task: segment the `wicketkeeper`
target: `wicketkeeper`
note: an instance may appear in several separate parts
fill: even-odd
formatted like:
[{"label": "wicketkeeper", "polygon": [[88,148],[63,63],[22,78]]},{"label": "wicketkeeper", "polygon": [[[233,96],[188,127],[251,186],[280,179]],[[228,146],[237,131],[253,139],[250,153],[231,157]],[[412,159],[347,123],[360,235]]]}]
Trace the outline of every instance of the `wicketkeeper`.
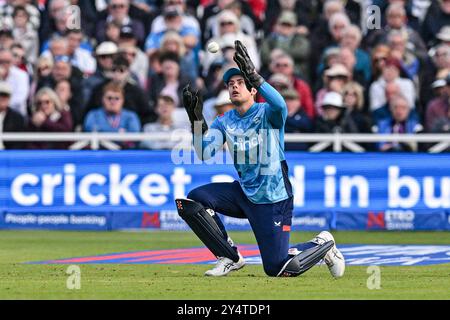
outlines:
[{"label": "wicketkeeper", "polygon": [[[289,248],[293,203],[292,187],[288,177],[288,168],[284,154],[284,129],[287,116],[287,106],[281,95],[257,73],[245,47],[240,41],[236,41],[234,59],[239,67],[227,70],[223,76],[223,80],[227,86],[231,102],[235,105],[235,109],[217,117],[209,129],[202,115],[202,99],[198,92],[192,92],[188,86],[183,90],[183,102],[191,122],[194,134],[194,145],[198,156],[205,160],[211,157],[227,143],[240,179],[230,183],[211,183],[192,190],[185,199],[175,199],[179,214],[199,238],[218,259],[216,266],[204,274],[208,276],[223,276],[244,266],[245,261],[226,231],[222,222],[217,213],[233,217],[248,219],[257,241],[261,255],[265,273],[270,276],[299,276],[323,259],[334,277],[340,277],[344,274],[345,264],[344,257],[336,247],[333,236],[325,230],[308,242],[301,243]],[[259,92],[265,99],[266,103],[255,103],[255,96]],[[195,139],[199,139],[202,143],[195,143]]]}]

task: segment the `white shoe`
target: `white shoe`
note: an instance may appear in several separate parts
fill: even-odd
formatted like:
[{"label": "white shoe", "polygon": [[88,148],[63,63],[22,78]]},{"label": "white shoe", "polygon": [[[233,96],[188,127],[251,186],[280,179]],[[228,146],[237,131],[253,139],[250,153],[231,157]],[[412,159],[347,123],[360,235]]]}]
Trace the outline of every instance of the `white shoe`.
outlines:
[{"label": "white shoe", "polygon": [[[336,244],[327,252],[324,258],[325,263],[326,263],[332,276],[336,278],[342,277],[344,275],[345,267],[345,261],[344,257],[341,252],[337,249]],[[324,243],[331,240],[335,243],[334,238],[330,232],[326,231],[322,231],[313,239],[310,241],[320,244]]]},{"label": "white shoe", "polygon": [[219,257],[216,266],[212,269],[209,270],[205,272],[205,276],[212,276],[216,277],[225,276],[232,271],[238,270],[244,267],[245,265],[245,261],[241,254],[238,252],[239,257],[239,261],[235,262],[228,258],[224,257]]}]

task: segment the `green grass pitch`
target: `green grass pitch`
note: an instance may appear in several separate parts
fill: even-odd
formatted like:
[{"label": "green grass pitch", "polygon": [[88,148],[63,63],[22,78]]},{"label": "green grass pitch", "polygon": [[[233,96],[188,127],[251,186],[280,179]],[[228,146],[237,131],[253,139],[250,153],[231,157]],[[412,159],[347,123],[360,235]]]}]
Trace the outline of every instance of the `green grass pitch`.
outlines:
[{"label": "green grass pitch", "polygon": [[[265,276],[261,265],[250,265],[223,278],[209,278],[202,276],[208,265],[143,265],[109,264],[81,265],[81,290],[67,290],[67,265],[31,265],[24,262],[143,250],[191,247],[202,245],[191,232],[71,232],[49,231],[0,231],[0,299],[219,299],[404,299],[450,299],[450,264],[427,266],[401,267],[381,267],[381,288],[377,290],[369,290],[366,285],[368,277],[367,267],[359,266],[348,266],[344,277],[336,280],[331,277],[326,266],[317,266],[298,278],[270,278]],[[363,244],[450,244],[450,232],[333,232],[338,244],[348,243]],[[231,232],[233,239],[238,243],[252,244],[256,241],[250,232]],[[291,243],[309,240],[315,234],[306,232],[292,232]]]}]

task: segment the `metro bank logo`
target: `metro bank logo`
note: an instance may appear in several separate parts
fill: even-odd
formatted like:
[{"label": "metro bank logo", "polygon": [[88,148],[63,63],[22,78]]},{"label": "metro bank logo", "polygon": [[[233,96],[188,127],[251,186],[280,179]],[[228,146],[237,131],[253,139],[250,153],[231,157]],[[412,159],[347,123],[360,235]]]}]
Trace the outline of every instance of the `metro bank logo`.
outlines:
[{"label": "metro bank logo", "polygon": [[384,212],[368,212],[367,225],[367,229],[386,229],[385,218]]},{"label": "metro bank logo", "polygon": [[150,212],[144,212],[142,216],[141,227],[142,228],[158,228],[158,230],[161,226],[161,223],[159,215],[159,212],[154,212],[148,213]]}]

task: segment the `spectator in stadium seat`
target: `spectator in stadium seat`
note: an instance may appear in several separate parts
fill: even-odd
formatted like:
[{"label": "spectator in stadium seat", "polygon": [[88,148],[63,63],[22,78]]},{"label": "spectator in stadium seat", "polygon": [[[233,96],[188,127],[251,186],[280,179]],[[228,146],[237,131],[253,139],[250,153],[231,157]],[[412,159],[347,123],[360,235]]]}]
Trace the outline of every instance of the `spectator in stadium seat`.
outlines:
[{"label": "spectator in stadium seat", "polygon": [[0,48],[0,81],[5,81],[14,89],[11,96],[10,107],[14,110],[20,113],[22,116],[27,117],[27,101],[29,93],[30,87],[28,74],[24,71],[13,65],[13,58],[12,54],[10,50]]},{"label": "spectator in stadium seat", "polygon": [[[71,107],[70,102],[73,96],[72,89],[70,82],[67,80],[63,80],[56,83],[54,90],[60,100],[63,109],[66,110],[70,111],[72,118],[73,119],[77,119],[81,117],[81,114],[79,113]],[[73,121],[74,123],[74,130],[75,128],[77,132],[80,128],[79,124],[79,120],[78,122]]]},{"label": "spectator in stadium seat", "polygon": [[181,9],[176,6],[166,6],[163,11],[164,27],[162,28],[156,28],[157,24],[155,22],[161,19],[158,16],[155,20],[154,23],[155,29],[152,25],[152,32],[147,37],[145,41],[145,51],[149,56],[155,51],[160,49],[162,37],[170,30],[177,32],[182,38],[187,51],[193,50],[200,44],[200,31],[195,27],[186,21]]},{"label": "spectator in stadium seat", "polygon": [[422,24],[422,37],[426,42],[428,46],[434,45],[436,42],[436,35],[438,34],[442,27],[450,25],[450,0],[439,0],[433,2],[429,8]]},{"label": "spectator in stadium seat", "polygon": [[[189,82],[188,78],[180,73],[180,69],[179,58],[177,54],[169,52],[160,56],[161,74],[151,77],[149,81],[149,96],[152,107],[156,105],[158,96],[164,91],[174,98],[176,107],[180,107],[180,103],[182,100],[182,90]],[[195,88],[195,83],[191,83],[191,87]]]},{"label": "spectator in stadium seat", "polygon": [[328,69],[324,71],[323,81],[325,86],[319,90],[316,94],[315,105],[315,112],[320,115],[323,114],[323,107],[322,109],[323,100],[327,92],[335,92],[342,93],[343,88],[346,83],[351,80],[351,75],[348,69],[344,65],[337,63],[332,66]]},{"label": "spectator in stadium seat", "polygon": [[372,112],[384,106],[387,101],[385,93],[385,88],[388,83],[392,82],[396,82],[400,87],[402,93],[408,100],[408,105],[412,108],[415,106],[416,92],[413,82],[409,79],[400,77],[400,73],[402,69],[401,63],[398,59],[393,57],[389,57],[384,63],[381,75],[378,80],[372,83],[369,90],[370,108]]},{"label": "spectator in stadium seat", "polygon": [[425,122],[426,131],[430,132],[434,130],[438,126],[437,123],[439,123],[441,119],[447,118],[450,108],[450,73],[446,78],[446,83],[445,92],[443,96],[434,99],[430,101],[426,109]]},{"label": "spectator in stadium seat", "polygon": [[[347,47],[342,47],[339,52],[339,63],[345,66],[348,71],[348,75],[349,79],[357,82],[364,87],[367,87],[369,84],[370,79],[371,78],[367,79],[367,75],[363,68],[358,69],[357,64],[356,56],[354,51]],[[370,63],[364,68],[366,69],[370,68]]]},{"label": "spectator in stadium seat", "polygon": [[82,86],[83,74],[78,68],[72,65],[69,56],[63,55],[54,57],[54,64],[51,73],[46,77],[40,78],[37,84],[37,90],[46,87],[55,88],[57,83],[64,80],[68,80],[71,86],[71,91],[81,93],[72,95],[70,102],[71,109],[74,115],[72,119],[74,126],[76,126],[81,123],[83,110],[84,101],[82,93]]},{"label": "spectator in stadium seat", "polygon": [[[140,121],[137,114],[133,111],[124,109],[125,96],[124,95],[124,87],[117,83],[111,82],[102,88],[101,101],[102,99],[101,107],[90,111],[87,115],[84,122],[84,131],[91,132],[140,132],[141,128]],[[116,142],[124,148],[132,148],[135,144],[131,142]]]},{"label": "spectator in stadium seat", "polygon": [[13,65],[26,72],[30,75],[29,76],[33,75],[34,71],[34,65],[30,63],[27,59],[26,53],[23,47],[20,43],[14,43],[11,47],[11,52],[13,56]]},{"label": "spectator in stadium seat", "polygon": [[20,43],[23,47],[26,53],[27,60],[32,63],[36,62],[39,51],[39,40],[37,32],[32,26],[29,22],[30,20],[30,15],[24,6],[15,6],[13,13],[13,26],[12,31],[14,38],[15,42]]},{"label": "spectator in stadium seat", "polygon": [[[342,1],[330,1],[325,4],[324,12],[326,20],[324,20],[323,25],[318,26],[311,36],[311,65],[315,66],[319,65],[322,56],[326,48],[330,47],[337,46],[341,40],[343,35],[343,30],[348,27],[351,23],[343,8]],[[312,80],[314,84],[318,80],[314,71]],[[327,6],[328,3],[329,9]]]},{"label": "spectator in stadium seat", "polygon": [[262,40],[261,49],[260,51],[262,64],[262,69],[268,69],[271,61],[271,53],[274,48],[279,48],[291,56],[294,61],[294,70],[295,74],[300,75],[307,81],[309,80],[310,72],[309,67],[310,45],[308,38],[303,34],[297,32],[297,19],[295,13],[287,11],[283,11],[279,17],[272,33]]},{"label": "spectator in stadium seat", "polygon": [[177,32],[173,31],[167,31],[161,40],[160,54],[163,55],[168,52],[176,53],[179,57],[180,65],[180,70],[181,74],[188,76],[191,82],[196,82],[199,75],[198,69],[193,52],[187,50],[182,38]]},{"label": "spectator in stadium seat", "polygon": [[[357,80],[358,82],[364,86],[370,82],[371,78],[371,67],[370,58],[369,54],[362,49],[360,47],[362,36],[361,31],[359,27],[355,25],[350,25],[344,29],[342,38],[339,45],[342,49],[341,54],[346,50],[350,50],[354,54],[355,58],[355,65],[348,70],[353,70],[353,79]],[[361,79],[358,80],[359,76],[356,75],[361,74]],[[345,62],[341,60],[341,64],[342,62],[345,66]]]},{"label": "spectator in stadium seat", "polygon": [[243,33],[257,39],[257,36],[255,28],[255,22],[253,15],[247,15],[248,11],[243,13],[243,2],[237,0],[225,1],[217,1],[218,5],[223,8],[222,9],[206,19],[205,25],[202,31],[202,37],[204,44],[210,39],[216,37],[220,34],[220,25],[218,22],[218,18],[220,14],[223,10],[229,10],[233,12],[237,17]]},{"label": "spectator in stadium seat", "polygon": [[377,45],[371,52],[371,58],[372,74],[371,83],[377,80],[381,75],[384,68],[385,62],[390,55],[390,49],[387,45],[383,44],[379,45]]},{"label": "spectator in stadium seat", "polygon": [[8,29],[0,29],[0,48],[6,49],[10,49],[11,47],[14,43],[14,38],[12,30]]},{"label": "spectator in stadium seat", "polygon": [[300,97],[302,106],[310,118],[314,120],[315,114],[314,105],[312,92],[310,87],[308,83],[298,77],[294,73],[294,62],[292,58],[287,54],[283,53],[274,57],[270,66],[270,71],[273,73],[280,73],[287,76],[293,87],[298,93]]},{"label": "spectator in stadium seat", "polygon": [[[29,131],[34,132],[71,132],[73,128],[72,116],[69,110],[65,109],[56,93],[51,88],[42,88],[35,94],[32,110],[28,127]],[[31,149],[65,149],[71,144],[67,142],[28,142],[27,147]]]},{"label": "spectator in stadium seat", "polygon": [[93,88],[108,80],[112,78],[113,61],[115,57],[118,53],[118,48],[115,43],[106,41],[98,45],[95,51],[95,55],[97,62],[96,64],[97,66],[95,73],[87,78],[83,80],[83,95],[84,101],[88,101],[91,96]]},{"label": "spectator in stadium seat", "polygon": [[82,71],[84,75],[88,76],[94,73],[96,69],[96,62],[93,56],[91,51],[85,48],[81,47],[82,42],[84,38],[84,32],[80,29],[66,29],[65,36],[67,39],[68,46],[68,50],[67,54],[71,59],[71,63]]},{"label": "spectator in stadium seat", "polygon": [[91,96],[85,108],[85,114],[90,111],[101,106],[104,87],[111,81],[122,87],[124,92],[124,108],[125,108],[136,113],[143,124],[149,122],[154,121],[156,118],[152,109],[149,107],[148,100],[143,89],[139,86],[138,81],[133,78],[130,69],[129,61],[121,55],[117,55],[113,61],[112,76],[111,80],[107,79],[102,83],[93,89]]},{"label": "spectator in stadium seat", "polygon": [[343,102],[343,99],[341,94],[337,92],[330,91],[325,94],[322,107],[323,109],[323,114],[317,118],[315,125],[316,132],[321,133],[357,133],[359,132],[357,124],[354,121],[346,112],[346,107]]},{"label": "spectator in stadium seat", "polygon": [[96,30],[96,38],[98,42],[102,42],[106,40],[105,28],[107,23],[111,21],[115,21],[120,27],[127,26],[131,27],[136,38],[139,44],[141,46],[145,38],[145,30],[144,26],[142,22],[136,19],[131,18],[129,14],[130,6],[130,0],[110,0],[108,4],[107,10],[108,14],[106,18],[101,20],[97,23]]},{"label": "spectator in stadium seat", "polygon": [[[25,131],[25,123],[24,119],[21,114],[15,111],[9,107],[10,105],[12,90],[11,86],[6,82],[0,80],[0,133],[15,132],[20,132]],[[22,143],[11,141],[12,142],[3,141],[5,142],[0,141],[0,149],[18,149],[22,147]]]},{"label": "spectator in stadium seat", "polygon": [[[408,104],[410,102],[402,95],[398,95],[390,99],[389,103],[391,110],[392,117],[379,121],[377,125],[377,132],[383,134],[412,134],[419,133],[424,130],[422,126],[415,117],[411,117],[411,109]],[[388,152],[394,152],[398,151],[409,152],[418,150],[418,145],[414,142],[407,143],[403,142],[402,143],[396,142],[380,142],[378,146],[379,151]]]},{"label": "spectator in stadium seat", "polygon": [[364,89],[359,83],[352,81],[345,83],[342,91],[343,99],[343,103],[346,107],[346,112],[347,116],[353,119],[353,121],[357,126],[360,133],[372,133],[372,123],[370,117],[366,115],[365,110]]},{"label": "spectator in stadium seat", "polygon": [[419,75],[421,64],[415,52],[412,51],[407,48],[408,37],[408,33],[404,31],[393,30],[389,32],[387,39],[388,46],[390,47],[390,55],[398,59],[401,63],[402,69],[406,74],[407,78],[412,79],[417,85],[419,82]]},{"label": "spectator in stadium seat", "polygon": [[[158,116],[157,122],[146,124],[143,128],[143,132],[150,133],[171,133],[178,129],[190,130],[189,126],[185,127],[179,126],[175,119],[174,113],[176,109],[175,102],[173,98],[167,95],[160,95],[157,100],[155,111]],[[149,149],[171,149],[177,145],[179,141],[168,139],[162,140],[150,140],[141,142],[140,148]]]},{"label": "spectator in stadium seat", "polygon": [[421,57],[425,57],[427,54],[427,49],[424,42],[419,33],[409,26],[408,25],[407,13],[404,7],[404,4],[400,2],[396,3],[394,2],[389,5],[385,11],[386,21],[386,25],[380,29],[374,29],[368,33],[364,40],[364,48],[373,48],[381,44],[388,44],[388,35],[393,30],[406,33],[407,46],[410,50],[415,52]]},{"label": "spectator in stadium seat", "polygon": [[[222,44],[226,38],[232,36],[235,40],[239,40],[246,46],[249,55],[256,69],[259,70],[261,65],[261,61],[255,39],[243,33],[241,29],[239,20],[235,13],[230,10],[224,10],[218,15],[217,22],[219,26],[219,35],[210,39],[208,43],[214,41],[220,44]],[[216,54],[206,51],[204,58],[202,61],[202,66],[204,70],[208,70],[213,61],[216,59]]]},{"label": "spectator in stadium seat", "polygon": [[[181,24],[185,27],[190,29],[200,36],[200,32],[201,32],[199,23],[196,17],[192,16],[187,9],[186,0],[164,0],[163,2],[162,13],[154,19],[151,25],[150,33],[157,33],[171,29],[171,24],[167,21],[166,17],[166,13],[174,10],[181,16]],[[201,38],[197,38],[197,42],[199,42]],[[186,43],[187,47],[189,45]]]},{"label": "spectator in stadium seat", "polygon": [[34,4],[31,4],[29,0],[7,0],[0,4],[0,29],[5,28],[12,29],[14,24],[14,12],[17,7],[23,7],[26,11],[29,18],[28,19],[27,23],[32,30],[36,31],[40,28],[41,19],[39,11]]},{"label": "spectator in stadium seat", "polygon": [[128,26],[124,26],[121,28],[118,45],[119,47],[119,52],[127,59],[130,65],[130,71],[137,76],[137,78],[139,81],[139,85],[144,89],[146,88],[148,73],[149,65],[149,61],[148,56],[138,47],[138,43],[133,33],[133,30]]},{"label": "spectator in stadium seat", "polygon": [[[293,89],[289,89],[279,92],[285,100],[287,106],[288,112],[285,128],[285,133],[309,133],[313,132],[313,128],[314,124],[310,117],[306,113],[302,108],[301,101],[299,95],[297,91]],[[291,142],[285,142],[285,150],[307,150],[308,146],[308,143],[300,142],[293,143]]]}]

